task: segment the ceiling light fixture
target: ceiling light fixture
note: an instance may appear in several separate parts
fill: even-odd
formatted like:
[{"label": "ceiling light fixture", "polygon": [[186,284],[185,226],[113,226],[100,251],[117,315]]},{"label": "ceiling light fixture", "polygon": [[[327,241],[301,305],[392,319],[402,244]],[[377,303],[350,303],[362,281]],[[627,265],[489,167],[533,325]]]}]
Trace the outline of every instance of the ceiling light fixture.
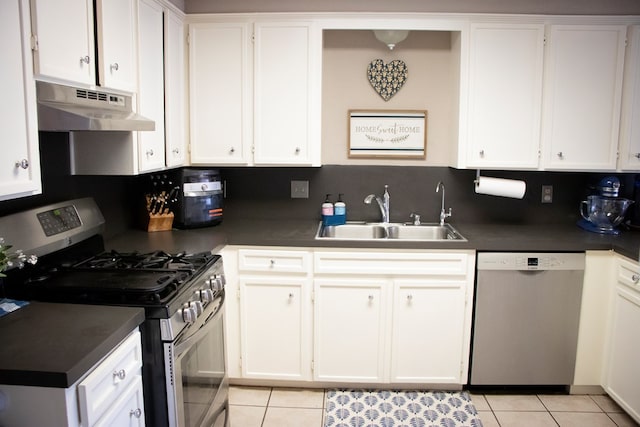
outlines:
[{"label": "ceiling light fixture", "polygon": [[409,30],[373,30],[374,34],[377,39],[383,43],[387,45],[390,50],[393,50],[396,44],[406,39],[409,33]]}]

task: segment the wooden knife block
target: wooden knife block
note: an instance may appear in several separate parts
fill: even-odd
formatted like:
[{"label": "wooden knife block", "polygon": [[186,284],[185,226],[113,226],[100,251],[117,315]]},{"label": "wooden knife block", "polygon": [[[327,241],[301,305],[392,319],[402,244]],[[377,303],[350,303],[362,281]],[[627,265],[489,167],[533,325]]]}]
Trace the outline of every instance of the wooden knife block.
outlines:
[{"label": "wooden knife block", "polygon": [[156,214],[148,213],[148,217],[147,230],[149,232],[164,231],[171,230],[174,218],[174,213],[170,212],[167,214]]}]

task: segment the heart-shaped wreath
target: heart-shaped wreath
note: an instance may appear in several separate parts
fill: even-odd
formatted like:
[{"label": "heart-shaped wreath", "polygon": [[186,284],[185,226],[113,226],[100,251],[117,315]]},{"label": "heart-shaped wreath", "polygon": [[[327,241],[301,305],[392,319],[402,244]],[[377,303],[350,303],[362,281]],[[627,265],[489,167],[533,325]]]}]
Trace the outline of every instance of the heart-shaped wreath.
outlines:
[{"label": "heart-shaped wreath", "polygon": [[367,70],[367,75],[370,83],[378,94],[386,101],[397,93],[407,80],[408,70],[406,64],[401,60],[394,60],[386,64],[380,59],[376,59],[369,64]]}]

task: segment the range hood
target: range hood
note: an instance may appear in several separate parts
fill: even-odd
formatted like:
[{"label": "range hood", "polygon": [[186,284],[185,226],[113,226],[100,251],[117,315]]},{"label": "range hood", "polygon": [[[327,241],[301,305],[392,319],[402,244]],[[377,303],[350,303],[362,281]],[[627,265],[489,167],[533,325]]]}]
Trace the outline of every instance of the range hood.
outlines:
[{"label": "range hood", "polygon": [[132,97],[102,90],[92,90],[67,86],[37,80],[36,84],[38,108],[38,127],[40,131],[155,131],[155,122],[137,114],[132,111]]}]

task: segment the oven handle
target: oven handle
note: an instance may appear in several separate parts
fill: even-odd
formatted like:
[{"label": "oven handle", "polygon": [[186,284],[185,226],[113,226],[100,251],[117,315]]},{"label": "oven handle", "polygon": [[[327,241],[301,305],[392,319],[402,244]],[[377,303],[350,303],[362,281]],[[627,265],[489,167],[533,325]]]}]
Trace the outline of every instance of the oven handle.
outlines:
[{"label": "oven handle", "polygon": [[[206,326],[213,322],[218,320],[218,317],[222,316],[225,296],[222,291],[220,298],[213,301],[210,304],[220,301],[215,310],[207,316],[203,322],[194,333],[184,335],[178,339],[174,345],[175,360],[177,361],[181,358],[184,351],[189,349],[193,342],[201,339],[205,335],[210,332]],[[188,328],[189,329],[195,326],[195,325]]]}]

